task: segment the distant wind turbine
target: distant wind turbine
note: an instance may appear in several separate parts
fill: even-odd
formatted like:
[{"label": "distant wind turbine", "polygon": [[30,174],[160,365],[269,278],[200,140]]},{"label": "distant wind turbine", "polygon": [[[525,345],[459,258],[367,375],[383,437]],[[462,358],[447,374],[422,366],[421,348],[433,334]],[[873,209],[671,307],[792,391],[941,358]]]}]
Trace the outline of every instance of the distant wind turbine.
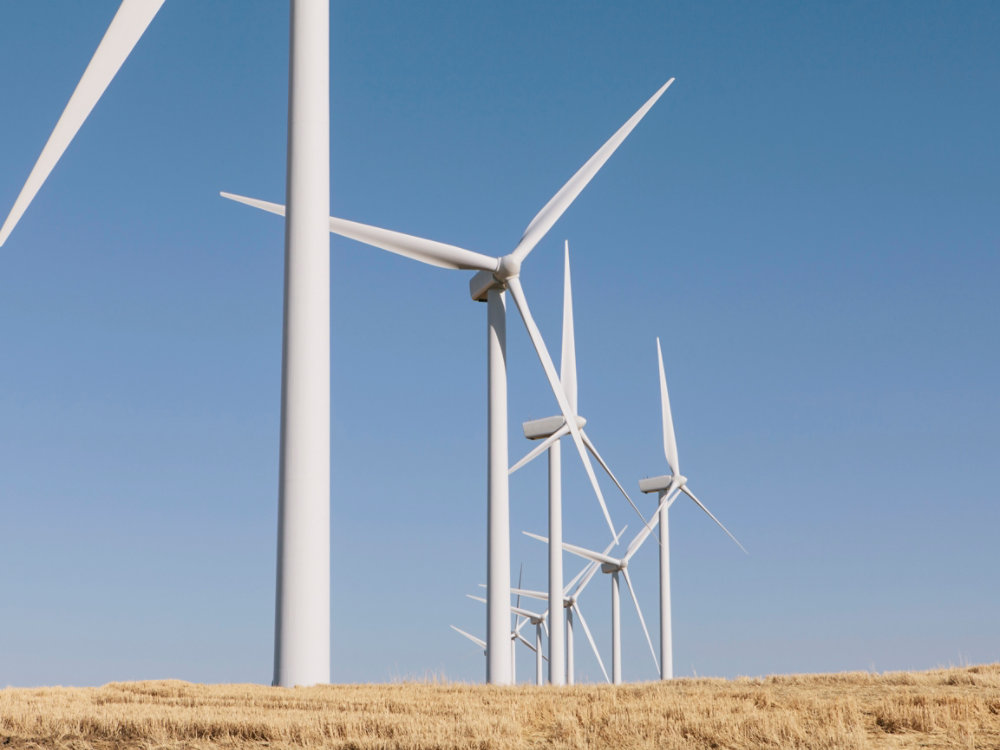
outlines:
[{"label": "distant wind turbine", "polygon": [[659,504],[652,523],[660,523],[660,631],[661,679],[668,680],[673,678],[670,587],[668,510],[680,492],[685,493],[697,505],[746,553],[746,549],[691,491],[687,486],[687,478],[680,474],[677,448],[659,338],[657,344],[664,454],[672,474],[643,479],[638,483],[642,493],[656,493],[659,497]]},{"label": "distant wind turbine", "polygon": [[[510,469],[511,475],[547,450],[549,462],[548,484],[549,514],[549,607],[551,622],[549,644],[549,681],[554,685],[563,685],[566,681],[566,664],[564,658],[566,651],[565,630],[566,624],[560,604],[563,588],[561,438],[571,431],[563,415],[529,421],[522,424],[525,438],[543,441]],[[584,429],[587,420],[579,416],[574,319],[568,241],[566,241],[564,252],[564,284],[562,344],[560,371],[560,378],[572,411],[577,414],[580,433],[588,450],[596,459],[635,510],[641,515],[631,498],[598,452]]]},{"label": "distant wind turbine", "polygon": [[[566,684],[573,685],[575,680],[574,635],[574,611],[579,619],[606,681],[611,681],[591,632],[579,604],[579,598],[600,567],[597,562],[588,562],[584,567],[563,589],[562,608],[566,609]],[[548,601],[549,597],[548,592],[521,589],[520,586],[511,592],[528,597]],[[617,543],[628,527],[624,526],[604,550],[604,554],[608,554]]]},{"label": "distant wind turbine", "polygon": [[[633,602],[655,663],[657,658],[628,569],[629,562],[652,531],[649,525],[640,530],[626,549],[625,554],[620,558],[567,543],[562,545],[565,550],[600,565],[601,572],[611,575],[612,610],[612,684],[621,684],[621,647],[619,574],[624,578]],[[529,532],[523,534],[548,544],[548,538]]]}]

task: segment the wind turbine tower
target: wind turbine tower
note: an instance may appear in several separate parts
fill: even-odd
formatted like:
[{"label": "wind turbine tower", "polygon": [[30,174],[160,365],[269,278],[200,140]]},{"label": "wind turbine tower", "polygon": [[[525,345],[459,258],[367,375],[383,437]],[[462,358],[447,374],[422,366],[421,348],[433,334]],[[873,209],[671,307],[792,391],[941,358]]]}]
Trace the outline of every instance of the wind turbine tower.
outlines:
[{"label": "wind turbine tower", "polygon": [[[330,184],[329,159],[329,0],[290,0],[291,19],[286,202],[289,210],[286,231],[278,534],[274,684],[286,687],[330,682],[330,359],[329,246],[328,223]],[[0,230],[1,247],[163,4],[165,0],[123,0]]]}]

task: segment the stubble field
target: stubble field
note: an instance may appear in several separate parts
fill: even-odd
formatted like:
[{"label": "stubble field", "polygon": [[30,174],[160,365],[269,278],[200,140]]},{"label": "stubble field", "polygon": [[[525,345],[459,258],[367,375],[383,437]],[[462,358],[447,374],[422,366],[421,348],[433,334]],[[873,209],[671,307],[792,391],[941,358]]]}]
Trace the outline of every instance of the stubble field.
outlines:
[{"label": "stubble field", "polygon": [[921,672],[778,676],[759,679],[680,679],[673,682],[549,689],[524,686],[505,688],[448,683],[329,686],[287,689],[248,685],[203,685],[174,681],[114,683],[98,688],[8,688],[0,691],[0,748],[172,748],[394,748],[679,748],[816,748],[846,750],[869,748],[1000,748],[1000,664]]}]

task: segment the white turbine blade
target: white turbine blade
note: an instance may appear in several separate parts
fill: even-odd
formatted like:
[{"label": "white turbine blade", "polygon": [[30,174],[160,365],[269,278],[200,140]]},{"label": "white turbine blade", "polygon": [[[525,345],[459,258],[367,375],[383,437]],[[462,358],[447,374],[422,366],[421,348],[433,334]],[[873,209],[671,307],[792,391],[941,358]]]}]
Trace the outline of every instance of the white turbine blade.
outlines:
[{"label": "white turbine blade", "polygon": [[470,594],[466,594],[466,597],[471,599],[485,604],[487,601],[485,598]]},{"label": "white turbine blade", "polygon": [[570,432],[569,426],[565,423],[562,427],[535,447],[514,465],[509,470],[510,475],[522,468],[547,450],[554,443]]},{"label": "white turbine blade", "polygon": [[511,255],[521,262],[561,216],[639,122],[673,82],[672,77],[622,126],[609,139],[570,179],[539,212],[529,224]]},{"label": "white turbine blade", "polygon": [[565,255],[562,344],[560,369],[560,377],[570,408],[574,413],[578,413],[578,395],[573,308],[568,245],[568,239],[565,243]]},{"label": "white turbine blade", "polygon": [[534,619],[538,619],[543,618],[541,614],[522,608],[518,606],[512,605],[511,607],[511,611],[516,614],[521,616]]},{"label": "white turbine blade", "polygon": [[611,565],[616,565],[620,564],[620,559],[589,550],[588,549],[564,542],[562,546],[566,551],[589,560],[599,563],[607,563]]},{"label": "white turbine blade", "polygon": [[[600,564],[596,562],[592,562],[584,570],[585,575],[577,587],[574,593],[574,597],[579,597],[592,579],[600,569]],[[606,556],[613,547],[617,545],[621,537],[628,528],[626,524],[616,536],[603,552]]]},{"label": "white turbine blade", "polygon": [[[518,583],[517,588],[520,589],[523,579],[523,561],[519,567],[519,572]],[[520,594],[518,594],[516,602],[516,606],[519,606],[520,602]]]},{"label": "white turbine blade", "polygon": [[682,487],[683,492],[689,496],[741,549],[744,553],[748,554],[747,551],[739,541],[708,509],[690,490],[686,485]]},{"label": "white turbine blade", "polygon": [[588,567],[585,569],[586,575],[582,577],[578,587],[574,593],[574,596],[579,596],[588,584],[600,569],[600,564],[596,562],[591,561]]},{"label": "white turbine blade", "polygon": [[[529,648],[533,652],[537,652],[534,644],[529,641],[522,635],[518,632],[519,633],[515,633],[515,638],[521,642]],[[544,661],[549,661],[548,657],[546,657],[543,652],[542,657]]]},{"label": "white turbine blade", "polygon": [[639,532],[629,545],[623,558],[624,561],[628,561],[638,550],[655,527],[659,522],[660,512],[664,507],[669,508],[680,493],[680,488],[675,487],[666,494],[654,513],[651,522]]},{"label": "white turbine blade", "polygon": [[662,355],[659,338],[657,336],[657,345],[659,372],[663,437],[663,442],[666,460],[673,474],[679,475],[679,465],[676,442],[663,363]]},{"label": "white turbine blade", "polygon": [[[440,268],[496,271],[498,259],[452,245],[334,217],[329,217],[329,228],[331,233],[351,239]],[[222,197],[279,215],[285,216],[285,207],[279,204],[225,192],[220,192]]]},{"label": "white turbine blade", "polygon": [[563,591],[565,597],[574,589],[573,588],[590,570],[590,569],[597,564],[592,562],[587,562],[584,566],[569,582],[565,584]]},{"label": "white turbine blade", "polygon": [[522,629],[530,620],[526,617],[522,617],[516,624],[515,628],[511,631],[515,635],[520,634]]},{"label": "white turbine blade", "polygon": [[[574,545],[564,542],[562,545],[563,549],[567,551],[594,562],[601,563],[605,562],[615,565],[619,563],[618,559]],[[523,531],[522,533],[527,536],[548,544],[549,542],[548,538],[531,532]]]},{"label": "white turbine blade", "polygon": [[638,550],[655,528],[659,520],[658,513],[651,521],[651,522],[642,528],[626,549],[625,554],[622,559],[627,562]]},{"label": "white turbine blade", "polygon": [[487,645],[485,641],[477,637],[472,635],[465,631],[460,629],[453,625],[449,625],[452,629],[478,645],[482,648],[485,649]]},{"label": "white turbine blade", "polygon": [[650,636],[632,583],[627,569],[623,569],[622,572],[638,615],[657,670],[659,672],[659,665],[655,650]]},{"label": "white turbine blade", "polygon": [[532,590],[517,588],[512,588],[511,593],[519,596],[546,601],[548,598],[547,592]]},{"label": "white turbine blade", "polygon": [[35,164],[0,231],[0,247],[4,243],[118,71],[161,7],[164,0],[123,0]]},{"label": "white turbine blade", "polygon": [[612,548],[618,544],[623,534],[624,534],[628,527],[626,524],[614,537],[613,539],[605,549],[603,554],[608,554]]},{"label": "white turbine blade", "polygon": [[515,633],[515,638],[529,648],[533,652],[537,651],[536,650],[535,646],[522,635],[518,632]]},{"label": "white turbine blade", "polygon": [[532,315],[518,277],[507,279],[508,290],[510,290],[535,349],[547,378],[568,426],[589,479],[594,490],[611,533],[615,535],[615,529],[580,433],[575,414],[570,407],[546,346]]},{"label": "white turbine blade", "polygon": [[577,618],[582,626],[586,636],[590,644],[604,676],[605,680],[610,683],[610,679],[606,669],[601,658],[594,639],[581,609],[578,604],[573,608],[576,610]]},{"label": "white turbine blade", "polygon": [[649,523],[638,508],[610,468],[600,455],[593,443],[589,438],[585,431],[581,428],[581,436],[587,448],[604,470],[607,475],[609,476],[625,498],[641,519],[644,525],[648,527]]}]

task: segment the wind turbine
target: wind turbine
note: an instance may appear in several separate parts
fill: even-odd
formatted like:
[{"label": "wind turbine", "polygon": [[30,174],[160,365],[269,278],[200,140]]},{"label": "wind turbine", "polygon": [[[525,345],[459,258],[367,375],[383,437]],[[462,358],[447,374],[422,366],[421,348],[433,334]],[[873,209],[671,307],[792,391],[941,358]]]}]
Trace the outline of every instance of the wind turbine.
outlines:
[{"label": "wind turbine", "polygon": [[[597,562],[588,562],[584,567],[564,588],[561,607],[566,610],[566,683],[570,685],[574,684],[575,674],[573,613],[576,612],[606,681],[611,682],[593,637],[579,604],[579,598],[600,567]],[[519,587],[511,591],[525,597],[548,601],[550,597],[548,592],[523,589]],[[605,549],[603,554],[608,554],[617,543],[627,527],[622,529]]]},{"label": "wind turbine", "polygon": [[[514,661],[516,650],[516,640],[520,641],[535,653],[536,669],[536,685],[544,685],[544,679],[543,661],[547,660],[542,647],[542,635],[543,629],[547,629],[546,623],[547,613],[539,613],[528,610],[517,605],[511,605],[510,610],[513,615],[523,618],[511,631],[512,638],[515,642],[512,646],[511,657]],[[529,622],[535,626],[535,641],[533,645],[520,633],[521,629]],[[488,599],[473,595],[466,595],[471,599],[486,604]],[[515,669],[512,665],[512,674]]]},{"label": "wind turbine", "polygon": [[[469,282],[472,299],[487,302],[487,353],[488,363],[487,578],[489,601],[487,605],[487,682],[494,684],[511,684],[509,661],[501,648],[492,647],[506,642],[508,628],[506,622],[510,596],[510,562],[506,363],[506,313],[505,290],[510,291],[568,427],[612,534],[614,529],[583,440],[577,418],[566,397],[548,351],[530,311],[519,277],[524,260],[675,79],[671,78],[653,94],[569,180],[530,222],[514,249],[507,255],[495,257],[451,245],[333,217],[329,218],[329,231],[437,267],[478,271]],[[222,192],[224,197],[281,215],[285,213],[285,207],[277,204]]]},{"label": "wind turbine", "polygon": [[664,454],[672,474],[639,480],[640,490],[644,493],[657,493],[659,498],[658,508],[652,523],[659,523],[660,533],[660,629],[661,679],[668,680],[673,678],[670,591],[668,510],[680,492],[685,493],[700,508],[746,553],[746,549],[691,491],[687,486],[687,478],[680,474],[677,448],[659,338],[657,344]]},{"label": "wind turbine", "polygon": [[[520,633],[519,629],[512,629],[511,634],[511,654],[513,659],[517,640],[521,642],[528,648],[537,654],[540,653],[538,649]],[[453,625],[449,625],[452,629],[483,649],[484,655],[486,654],[487,650],[485,641]],[[516,675],[516,667],[512,663],[512,675]],[[522,620],[522,625],[528,621],[526,618]]]},{"label": "wind turbine", "polygon": [[[511,475],[547,450],[549,462],[548,485],[549,509],[549,610],[552,614],[549,641],[549,679],[552,685],[563,685],[566,681],[566,663],[563,656],[566,652],[564,608],[560,604],[563,588],[562,525],[561,438],[570,432],[567,422],[561,415],[523,422],[523,429],[526,439],[543,441],[510,469]],[[566,240],[564,255],[564,286],[562,344],[560,371],[561,382],[571,409],[577,415],[581,435],[586,446],[640,516],[638,509],[599,453],[583,428],[587,421],[578,413],[578,392],[571,280],[568,244]]]},{"label": "wind turbine", "polygon": [[[329,0],[290,0],[291,26],[286,201],[289,207],[285,238],[285,271],[275,637],[274,684],[282,686],[306,685],[330,682],[330,421],[329,240],[327,222],[329,207]],[[59,159],[165,0],[123,0],[0,231],[2,246]]]},{"label": "wind turbine", "polygon": [[[612,684],[621,684],[621,648],[619,575],[624,577],[649,646],[654,662],[658,666],[656,654],[628,571],[628,563],[652,531],[652,527],[647,525],[640,530],[626,549],[625,554],[620,558],[567,543],[562,545],[565,550],[598,564],[602,572],[611,575],[612,613]],[[524,531],[525,535],[549,544],[548,539],[539,535]]]},{"label": "wind turbine", "polygon": [[[542,662],[549,660],[544,655],[541,645],[541,635],[542,629],[547,627],[545,623],[547,612],[539,614],[520,607],[520,595],[518,595],[518,604],[510,606],[511,615],[514,621],[510,631],[511,645],[510,653],[512,680],[516,685],[516,646],[519,641],[535,654],[536,660],[536,684],[543,685],[543,673]],[[521,633],[522,628],[529,622],[536,626],[536,640],[534,644],[527,640]],[[484,641],[452,625],[452,629],[481,646],[486,650],[486,645]],[[488,601],[485,598],[473,595],[465,595],[469,598],[484,604]],[[518,617],[522,619],[517,623]]]}]

